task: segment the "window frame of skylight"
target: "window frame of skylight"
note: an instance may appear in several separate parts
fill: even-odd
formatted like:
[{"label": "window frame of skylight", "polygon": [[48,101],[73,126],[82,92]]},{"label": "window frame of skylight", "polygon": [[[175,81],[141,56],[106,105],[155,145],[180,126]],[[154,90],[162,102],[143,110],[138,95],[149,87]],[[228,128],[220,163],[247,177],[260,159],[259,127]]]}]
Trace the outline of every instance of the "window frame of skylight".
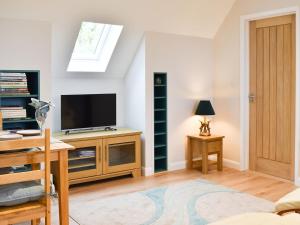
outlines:
[{"label": "window frame of skylight", "polygon": [[[68,66],[67,71],[72,72],[105,72],[119,39],[123,29],[123,25],[104,24],[98,23],[94,23],[104,25],[104,27],[98,40],[96,52],[93,55],[89,54],[83,55],[79,55],[74,52],[76,45],[79,40],[80,31],[79,32],[73,52]],[[90,22],[82,22],[81,27],[82,27],[84,23],[92,23]]]}]

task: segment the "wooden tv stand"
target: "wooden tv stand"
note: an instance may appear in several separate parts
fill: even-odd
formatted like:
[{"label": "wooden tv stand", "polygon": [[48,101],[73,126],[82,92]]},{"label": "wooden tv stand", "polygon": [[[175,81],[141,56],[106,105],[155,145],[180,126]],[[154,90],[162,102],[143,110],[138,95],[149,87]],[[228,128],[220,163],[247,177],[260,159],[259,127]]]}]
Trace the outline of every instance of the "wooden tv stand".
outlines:
[{"label": "wooden tv stand", "polygon": [[[128,129],[119,128],[117,131],[95,131],[66,134],[63,132],[54,133],[54,138],[58,139],[75,147],[75,149],[69,151],[69,181],[70,185],[80,183],[119,176],[128,174],[132,174],[134,178],[141,176],[141,132]],[[53,174],[56,175],[56,171],[52,171]]]}]

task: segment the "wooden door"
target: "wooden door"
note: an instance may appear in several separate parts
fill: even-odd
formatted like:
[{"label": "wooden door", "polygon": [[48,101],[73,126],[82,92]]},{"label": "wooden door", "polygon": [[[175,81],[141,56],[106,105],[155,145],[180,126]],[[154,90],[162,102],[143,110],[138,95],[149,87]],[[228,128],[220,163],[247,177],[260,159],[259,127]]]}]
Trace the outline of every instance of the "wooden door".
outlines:
[{"label": "wooden door", "polygon": [[141,150],[140,135],[135,135],[133,136],[115,137],[111,138],[107,138],[103,140],[104,151],[103,154],[104,154],[103,159],[104,159],[103,166],[103,170],[104,174],[127,171],[140,168],[141,164]]},{"label": "wooden door", "polygon": [[294,150],[295,108],[295,15],[283,16],[254,21],[250,22],[250,91],[249,95],[250,109],[250,169],[256,171],[291,180],[294,178]]}]

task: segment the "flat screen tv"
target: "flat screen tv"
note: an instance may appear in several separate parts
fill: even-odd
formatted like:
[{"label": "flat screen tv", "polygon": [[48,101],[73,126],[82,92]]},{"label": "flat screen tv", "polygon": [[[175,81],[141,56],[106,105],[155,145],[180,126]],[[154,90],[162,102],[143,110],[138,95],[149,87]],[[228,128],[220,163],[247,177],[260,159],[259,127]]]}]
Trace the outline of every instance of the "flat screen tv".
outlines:
[{"label": "flat screen tv", "polygon": [[72,130],[93,128],[110,127],[116,125],[116,94],[86,94],[82,95],[61,95],[61,130]]}]

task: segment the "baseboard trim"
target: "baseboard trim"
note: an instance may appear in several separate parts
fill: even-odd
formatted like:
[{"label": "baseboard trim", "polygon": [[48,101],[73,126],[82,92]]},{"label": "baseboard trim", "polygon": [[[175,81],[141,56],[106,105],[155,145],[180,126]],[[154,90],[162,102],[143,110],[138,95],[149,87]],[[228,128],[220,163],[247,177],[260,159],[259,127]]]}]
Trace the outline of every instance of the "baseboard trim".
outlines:
[{"label": "baseboard trim", "polygon": [[[186,169],[186,161],[178,161],[180,162],[175,162],[169,163],[168,167],[168,171],[174,171],[179,170]],[[240,170],[240,164],[239,162],[227,159],[223,159],[223,164],[225,167],[232,168],[238,170]],[[142,167],[142,175],[145,176],[150,176],[154,175],[154,171],[152,167]],[[209,159],[212,160],[216,160],[216,156],[209,156]],[[300,177],[299,179],[299,187],[300,185]]]},{"label": "baseboard trim", "polygon": [[186,161],[181,161],[177,162],[169,163],[168,170],[168,171],[172,171],[181,170],[186,168]]},{"label": "baseboard trim", "polygon": [[[223,165],[226,167],[238,170],[241,170],[240,165],[240,163],[239,162],[224,158],[223,159]],[[208,157],[210,158],[209,159],[213,160],[217,160],[217,156],[213,155]]]},{"label": "baseboard trim", "polygon": [[142,167],[142,175],[145,176],[152,176],[154,173],[154,171],[152,167]]},{"label": "baseboard trim", "polygon": [[294,183],[296,186],[300,186],[300,178],[298,177],[299,178],[295,179]]}]

